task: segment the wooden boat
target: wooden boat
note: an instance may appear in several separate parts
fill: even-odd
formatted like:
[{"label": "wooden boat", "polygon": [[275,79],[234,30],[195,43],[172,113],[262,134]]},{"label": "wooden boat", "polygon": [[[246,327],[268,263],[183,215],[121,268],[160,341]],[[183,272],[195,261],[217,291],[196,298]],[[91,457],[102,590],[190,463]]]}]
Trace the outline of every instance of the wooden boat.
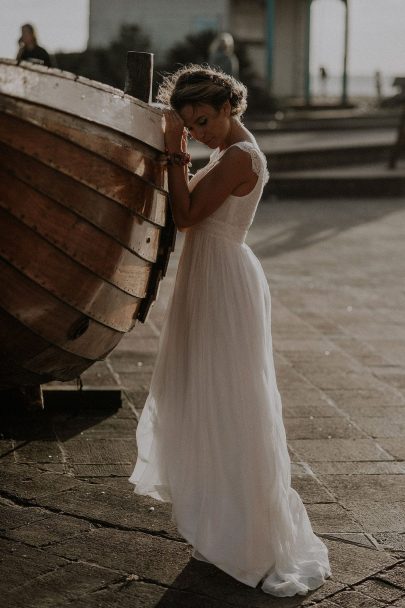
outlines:
[{"label": "wooden boat", "polygon": [[144,322],[166,270],[169,257],[174,248],[176,232],[169,205],[166,165],[163,160],[164,142],[161,109],[118,89],[54,68],[0,58],[0,388],[32,386],[55,380],[66,381],[76,378],[95,362],[105,358],[138,321]]}]

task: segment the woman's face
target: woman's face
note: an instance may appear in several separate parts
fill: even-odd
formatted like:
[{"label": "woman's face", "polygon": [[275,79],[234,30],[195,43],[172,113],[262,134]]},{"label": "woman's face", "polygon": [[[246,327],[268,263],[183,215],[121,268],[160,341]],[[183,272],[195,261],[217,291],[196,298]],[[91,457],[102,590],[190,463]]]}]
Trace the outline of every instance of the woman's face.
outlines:
[{"label": "woman's face", "polygon": [[34,39],[32,33],[29,28],[25,27],[23,27],[21,31],[21,38],[24,44],[27,45],[32,45],[34,41]]},{"label": "woman's face", "polygon": [[193,138],[211,148],[216,148],[224,140],[228,133],[229,129],[229,115],[231,107],[229,101],[226,101],[219,111],[209,104],[197,104],[195,105],[187,104],[178,112],[182,118],[188,131]]}]

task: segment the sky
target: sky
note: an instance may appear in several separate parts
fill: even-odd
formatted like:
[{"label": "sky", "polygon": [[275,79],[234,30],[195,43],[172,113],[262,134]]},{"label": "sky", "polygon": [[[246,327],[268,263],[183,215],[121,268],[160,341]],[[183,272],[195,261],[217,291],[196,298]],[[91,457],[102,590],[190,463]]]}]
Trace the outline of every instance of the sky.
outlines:
[{"label": "sky", "polygon": [[[405,75],[405,0],[349,0],[350,14],[349,73],[357,75],[371,75],[378,69],[385,75]],[[0,57],[15,57],[21,23],[32,22],[37,28],[39,36],[39,44],[47,48],[48,52],[84,50],[87,45],[89,0],[0,0]],[[312,10],[311,72],[317,72],[320,65],[324,65],[331,75],[340,73],[342,62],[344,9],[342,0],[313,0]]]}]

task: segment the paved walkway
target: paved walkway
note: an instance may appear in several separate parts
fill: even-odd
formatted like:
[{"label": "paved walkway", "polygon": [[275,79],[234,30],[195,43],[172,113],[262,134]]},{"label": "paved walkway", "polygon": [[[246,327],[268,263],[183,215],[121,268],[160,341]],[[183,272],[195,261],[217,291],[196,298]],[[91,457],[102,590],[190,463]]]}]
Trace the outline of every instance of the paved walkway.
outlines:
[{"label": "paved walkway", "polygon": [[85,386],[100,388],[119,383],[124,387],[125,404],[116,412],[112,404],[95,402],[82,410],[57,408],[23,418],[1,410],[0,508],[1,538],[0,595],[3,607],[146,608],[156,607],[197,608],[318,606],[322,608],[378,608],[384,606],[405,607],[405,389],[404,237],[405,209],[400,200],[266,201],[260,206],[247,241],[261,261],[268,278],[272,296],[273,335],[277,374],[292,465],[292,483],[304,501],[315,532],[324,539],[329,549],[333,576],[324,586],[306,596],[278,599],[243,585],[211,565],[191,559],[191,549],[170,522],[170,505],[135,495],[127,479],[135,461],[135,428],[150,381],[166,299],[172,284],[184,235],[180,233],[167,275],[147,323],[127,336],[109,358],[83,375]]}]

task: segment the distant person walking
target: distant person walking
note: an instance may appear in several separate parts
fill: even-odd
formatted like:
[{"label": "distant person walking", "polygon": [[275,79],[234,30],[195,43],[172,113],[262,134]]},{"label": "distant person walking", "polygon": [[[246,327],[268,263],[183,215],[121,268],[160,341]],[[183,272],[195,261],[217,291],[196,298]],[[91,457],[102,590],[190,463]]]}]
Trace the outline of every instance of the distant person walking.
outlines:
[{"label": "distant person walking", "polygon": [[239,77],[239,61],[234,51],[234,40],[232,35],[227,32],[219,33],[212,42],[209,49],[209,65],[218,67],[228,74],[237,78]]},{"label": "distant person walking", "polygon": [[52,64],[48,52],[42,47],[38,45],[36,32],[34,28],[31,24],[27,23],[21,27],[21,36],[19,39],[19,45],[20,47],[16,58],[19,62],[23,60],[41,64],[52,68]]},{"label": "distant person walking", "polygon": [[319,70],[319,74],[321,83],[321,95],[326,96],[327,96],[327,91],[328,73],[325,67],[324,66],[320,66]]},{"label": "distant person walking", "polygon": [[381,102],[383,96],[382,89],[382,76],[380,71],[376,70],[374,75],[376,91],[377,101]]}]

